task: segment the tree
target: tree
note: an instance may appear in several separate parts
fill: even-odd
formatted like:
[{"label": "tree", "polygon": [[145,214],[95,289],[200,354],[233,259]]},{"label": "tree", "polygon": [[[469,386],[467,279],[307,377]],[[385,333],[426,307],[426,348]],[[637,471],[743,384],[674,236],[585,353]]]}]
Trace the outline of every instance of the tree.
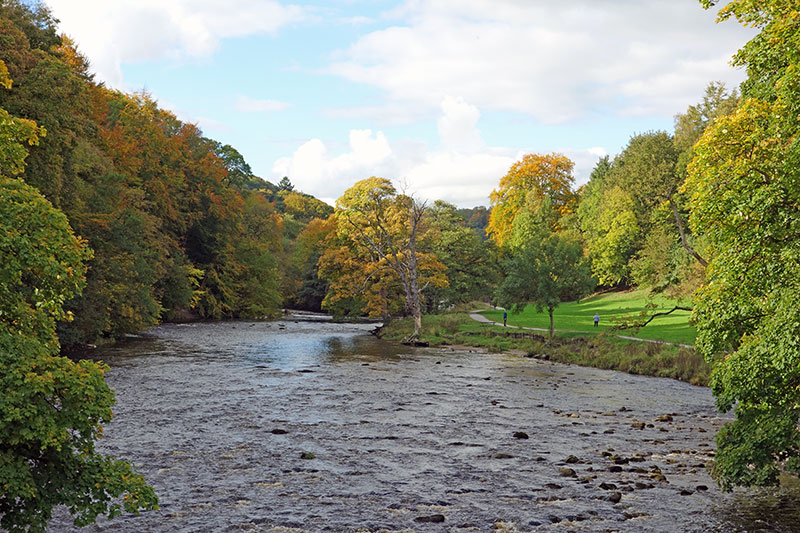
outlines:
[{"label": "tree", "polygon": [[157,508],[157,496],[130,464],[95,452],[95,441],[101,436],[102,424],[110,421],[114,395],[103,379],[104,365],[85,360],[76,363],[57,355],[59,346],[55,332],[56,321],[70,318],[63,308],[64,302],[82,289],[85,262],[92,255],[84,242],[74,236],[64,215],[43,198],[40,193],[20,180],[0,176],[0,480],[0,526],[9,531],[44,531],[54,505],[67,505],[78,526],[94,522],[98,515],[117,516],[123,509],[129,512]]},{"label": "tree", "polygon": [[285,191],[290,192],[294,190],[294,186],[293,185],[287,176],[285,176],[279,181],[278,185],[278,189],[282,191]]},{"label": "tree", "polygon": [[274,316],[282,301],[278,289],[278,273],[274,255],[279,246],[279,237],[281,229],[280,217],[261,193],[249,193],[245,200],[242,232],[235,240],[235,260],[243,266],[243,274],[236,285],[238,292],[236,314],[240,316],[255,317]]},{"label": "tree", "polygon": [[[77,319],[57,325],[62,345],[97,342],[98,338],[116,338],[151,326],[163,318],[190,317],[197,314],[212,317],[273,314],[279,298],[275,258],[281,256],[280,231],[291,224],[283,224],[270,202],[282,203],[275,186],[257,179],[238,150],[204,137],[197,126],[184,123],[162,108],[146,92],[130,95],[112,91],[93,81],[88,61],[78,53],[71,39],[58,37],[55,22],[42,2],[2,0],[0,4],[0,97],[0,174],[16,175],[23,171],[18,154],[30,151],[21,177],[67,216],[71,226],[94,250],[83,291],[65,304]],[[323,212],[323,208],[304,197],[292,207]],[[263,187],[258,198],[264,201],[258,206],[244,202],[250,191]]]},{"label": "tree", "polygon": [[584,216],[582,224],[586,231],[586,251],[591,263],[592,271],[601,285],[614,286],[627,283],[630,279],[630,268],[629,263],[637,250],[641,235],[641,228],[634,212],[634,203],[629,193],[619,186],[615,186],[603,191],[602,200],[592,217]]},{"label": "tree", "polygon": [[[600,160],[583,190],[577,212],[593,272],[602,284],[609,286],[628,285],[635,281],[663,291],[670,286],[665,280],[679,283],[691,278],[684,271],[690,270],[689,263],[681,258],[688,253],[703,265],[704,260],[694,248],[694,237],[685,229],[683,201],[678,192],[684,178],[678,170],[679,153],[672,136],[662,130],[633,136],[623,151],[611,163],[606,159]],[[662,253],[663,236],[668,233],[675,238],[667,244],[679,260],[671,262],[676,270],[657,277],[654,270],[643,266],[656,264],[658,259],[647,257],[650,252]],[[633,271],[639,276],[634,278]]]},{"label": "tree", "polygon": [[512,307],[512,311],[518,312],[531,302],[539,311],[546,309],[550,319],[549,336],[554,337],[554,311],[562,301],[575,301],[589,294],[595,285],[580,243],[557,233],[549,233],[532,240],[514,253],[506,265],[506,276],[498,290],[498,302],[505,307]]},{"label": "tree", "polygon": [[[800,312],[797,305],[800,294],[800,158],[798,111],[800,107],[800,67],[797,53],[800,36],[796,2],[781,0],[734,0],[719,10],[718,21],[734,17],[741,23],[758,28],[760,32],[735,55],[734,64],[748,67],[748,80],[742,84],[742,100],[734,114],[718,118],[697,143],[686,184],[690,199],[692,229],[708,238],[709,261],[706,281],[696,294],[693,318],[699,332],[695,347],[714,365],[711,386],[721,412],[733,409],[737,418],[720,429],[713,473],[724,490],[737,485],[774,485],[782,471],[797,475],[800,471]],[[702,4],[709,9],[715,2],[702,0]]]},{"label": "tree", "polygon": [[489,221],[489,217],[490,211],[484,206],[479,206],[472,208],[463,208],[456,210],[463,218],[467,227],[472,229],[484,240],[488,238],[486,231]]},{"label": "tree", "polygon": [[319,260],[325,250],[325,246],[331,236],[336,230],[334,219],[330,216],[325,219],[317,218],[311,220],[297,236],[291,258],[292,269],[298,273],[297,278],[293,280],[293,285],[286,296],[288,303],[293,308],[314,311],[321,311],[323,301],[328,291],[329,286],[327,281],[319,277]]},{"label": "tree", "polygon": [[305,221],[309,221],[314,218],[326,218],[333,213],[333,209],[327,204],[309,195],[292,190],[283,190],[279,191],[278,195],[283,201],[284,212],[291,215],[299,220]]},{"label": "tree", "polygon": [[500,181],[498,188],[490,193],[491,209],[488,225],[486,231],[500,247],[504,246],[511,234],[515,217],[528,200],[529,193],[541,198],[546,196],[550,198],[556,211],[560,214],[571,212],[575,207],[575,196],[571,189],[574,179],[572,175],[574,163],[563,155],[554,153],[547,155],[529,154],[514,164]]},{"label": "tree", "polygon": [[[397,193],[390,181],[383,178],[371,177],[356,183],[339,198],[333,216],[336,220],[338,245],[327,250],[320,260],[320,274],[331,279],[332,300],[364,292],[369,285],[380,287],[381,292],[372,291],[371,296],[386,298],[389,285],[394,281],[398,282],[402,290],[406,314],[414,318],[414,339],[420,335],[422,308],[420,298],[420,290],[427,283],[443,286],[448,282],[442,273],[444,266],[432,255],[424,252],[419,248],[426,238],[428,208],[409,196]],[[380,306],[373,303],[371,307],[374,314],[380,314]]]},{"label": "tree", "polygon": [[243,189],[253,181],[260,181],[253,173],[251,168],[242,155],[233,147],[227,144],[223,145],[217,141],[208,139],[208,142],[213,148],[215,155],[221,159],[227,172],[226,183],[235,188]]},{"label": "tree", "polygon": [[24,169],[23,161],[27,154],[26,145],[35,145],[39,143],[39,138],[45,136],[46,130],[37,126],[34,121],[14,117],[0,107],[0,174],[8,176],[21,174]]},{"label": "tree", "polygon": [[679,165],[679,170],[682,176],[685,177],[686,167],[694,154],[692,149],[703,133],[717,118],[728,115],[735,111],[739,101],[739,94],[737,90],[728,91],[723,82],[711,82],[706,88],[703,98],[699,103],[689,106],[685,112],[675,115],[675,133],[674,138],[675,146],[681,153]]},{"label": "tree", "polygon": [[501,275],[497,257],[497,249],[493,242],[484,240],[471,228],[466,225],[463,217],[455,206],[438,199],[430,209],[431,243],[431,251],[446,268],[447,286],[441,287],[430,285],[425,291],[427,307],[434,310],[445,309],[459,303],[464,303],[476,300],[488,300]]}]

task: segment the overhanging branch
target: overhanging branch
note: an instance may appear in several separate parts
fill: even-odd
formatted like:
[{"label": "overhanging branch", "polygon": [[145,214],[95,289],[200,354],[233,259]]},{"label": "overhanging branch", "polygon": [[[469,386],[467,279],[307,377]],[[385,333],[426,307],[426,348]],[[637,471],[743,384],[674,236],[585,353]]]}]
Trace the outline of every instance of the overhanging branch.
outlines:
[{"label": "overhanging branch", "polygon": [[617,325],[611,329],[615,331],[617,330],[628,329],[637,329],[645,326],[657,317],[664,316],[668,315],[678,310],[689,311],[691,312],[693,309],[688,307],[680,306],[674,306],[671,310],[663,312],[656,313],[650,316],[647,320],[643,322],[623,324]]}]

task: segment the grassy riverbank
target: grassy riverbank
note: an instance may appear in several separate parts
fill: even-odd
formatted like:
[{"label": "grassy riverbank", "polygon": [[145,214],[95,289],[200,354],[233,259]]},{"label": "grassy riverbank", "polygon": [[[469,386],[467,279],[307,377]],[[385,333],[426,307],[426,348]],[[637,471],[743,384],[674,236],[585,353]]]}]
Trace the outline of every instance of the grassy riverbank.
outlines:
[{"label": "grassy riverbank", "polygon": [[[677,305],[692,305],[663,297],[650,295],[649,291],[642,289],[626,291],[603,293],[584,299],[579,302],[564,302],[557,307],[554,314],[555,329],[590,333],[609,332],[622,324],[639,322],[643,321],[642,316],[650,316],[655,313],[668,311]],[[682,344],[693,344],[696,334],[695,328],[689,324],[690,311],[677,310],[668,315],[657,317],[645,327],[634,329],[621,329],[614,332],[618,334]],[[522,327],[549,328],[549,317],[547,312],[537,312],[534,306],[527,306],[521,313],[509,313],[508,324]],[[502,310],[489,309],[481,313],[492,321],[502,322]],[[600,317],[599,328],[594,328],[593,317],[597,313]]]},{"label": "grassy riverbank", "polygon": [[[473,320],[467,311],[423,316],[423,332],[422,339],[432,346],[447,345],[459,345],[483,348],[493,352],[517,351],[531,357],[539,357],[553,361],[607,369],[613,369],[636,374],[677,379],[697,385],[707,385],[710,370],[706,362],[691,349],[673,345],[628,341],[617,338],[607,333],[583,332],[559,333],[551,342],[535,332],[502,327]],[[398,341],[408,337],[414,331],[411,319],[399,319],[391,322],[382,328],[380,335],[384,339]]]}]

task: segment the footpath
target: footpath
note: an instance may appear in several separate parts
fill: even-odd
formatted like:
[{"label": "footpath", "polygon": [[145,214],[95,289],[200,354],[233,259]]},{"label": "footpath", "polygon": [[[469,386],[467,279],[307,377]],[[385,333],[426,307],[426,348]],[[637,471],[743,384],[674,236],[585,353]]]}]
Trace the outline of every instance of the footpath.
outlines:
[{"label": "footpath", "polygon": [[[618,335],[614,335],[618,338],[633,341],[669,345],[673,345],[688,348],[693,348],[693,346],[691,345],[648,339],[639,338],[630,336]],[[469,316],[474,320],[484,323],[500,326],[505,326],[501,323],[495,322],[480,314],[480,310],[469,311]],[[528,327],[508,325],[504,327],[510,328],[528,330],[549,333],[548,329],[542,328]],[[572,333],[586,333],[578,330],[566,330],[556,329],[555,332]]]}]

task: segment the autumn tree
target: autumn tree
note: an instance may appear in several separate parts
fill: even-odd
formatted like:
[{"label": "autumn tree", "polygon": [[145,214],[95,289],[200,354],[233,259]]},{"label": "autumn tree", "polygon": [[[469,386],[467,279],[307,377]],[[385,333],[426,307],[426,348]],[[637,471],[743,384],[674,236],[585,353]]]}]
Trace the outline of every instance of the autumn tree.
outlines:
[{"label": "autumn tree", "polygon": [[448,282],[442,272],[445,268],[434,256],[423,249],[428,230],[428,207],[409,196],[399,194],[388,179],[372,177],[356,183],[337,200],[335,213],[337,246],[332,246],[320,259],[320,273],[331,280],[328,302],[355,294],[364,294],[367,298],[367,306],[372,314],[380,314],[392,284],[400,284],[406,314],[414,319],[414,339],[420,335],[422,307],[419,293],[428,284],[443,286]]},{"label": "autumn tree", "polygon": [[528,200],[530,194],[538,198],[549,197],[558,215],[572,212],[576,206],[576,199],[572,189],[574,181],[572,173],[574,165],[572,161],[560,154],[553,153],[548,155],[530,154],[513,164],[506,175],[500,179],[498,188],[490,193],[491,207],[487,232],[499,246],[503,247],[510,236],[515,218]]},{"label": "autumn tree", "polygon": [[[718,20],[734,19],[761,31],[735,55],[733,64],[747,68],[748,78],[742,85],[742,100],[734,114],[718,118],[697,143],[686,184],[690,199],[692,228],[707,237],[709,261],[706,281],[696,294],[693,316],[698,332],[696,347],[714,366],[710,385],[721,411],[735,410],[735,419],[719,430],[713,473],[724,490],[739,485],[777,485],[781,472],[800,474],[800,317],[797,301],[800,296],[800,158],[798,111],[800,107],[800,66],[797,52],[800,48],[800,25],[796,2],[781,0],[733,0],[719,10]],[[705,9],[717,2],[702,0]]]},{"label": "autumn tree", "polygon": [[320,218],[313,218],[300,232],[294,242],[294,247],[290,260],[294,270],[297,274],[292,281],[293,284],[285,296],[288,305],[293,308],[318,312],[322,310],[322,303],[328,291],[329,285],[327,280],[321,278],[319,274],[319,261],[336,229],[334,218],[330,216],[324,219]]},{"label": "autumn tree", "polygon": [[[5,132],[11,137],[22,135],[37,123],[39,143],[31,145],[22,178],[65,213],[73,229],[94,249],[83,291],[64,304],[77,318],[58,325],[62,345],[117,338],[150,327],[163,319],[198,316],[220,317],[274,314],[279,303],[277,257],[283,252],[280,242],[285,225],[272,206],[275,187],[255,177],[241,154],[233,147],[205,138],[197,125],[183,123],[145,92],[130,95],[108,89],[94,82],[88,63],[69,38],[57,36],[55,23],[44,4],[9,0],[0,2],[0,85],[0,106],[18,119],[7,122],[16,129]],[[0,168],[16,158],[19,144],[9,143],[0,150]]]}]

